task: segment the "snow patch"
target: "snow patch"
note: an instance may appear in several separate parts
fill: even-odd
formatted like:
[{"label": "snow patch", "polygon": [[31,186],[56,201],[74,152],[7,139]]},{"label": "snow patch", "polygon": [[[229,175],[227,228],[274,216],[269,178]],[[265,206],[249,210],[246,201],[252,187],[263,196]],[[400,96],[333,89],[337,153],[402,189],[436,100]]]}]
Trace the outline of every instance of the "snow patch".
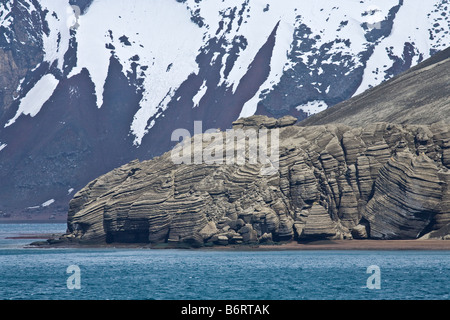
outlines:
[{"label": "snow patch", "polygon": [[51,199],[47,201],[42,204],[41,203],[41,207],[47,207],[53,204],[55,201],[54,199]]},{"label": "snow patch", "polygon": [[207,91],[206,80],[204,80],[203,83],[200,88],[196,95],[193,98],[194,108],[198,107],[201,99],[202,99],[206,92]]},{"label": "snow patch", "polygon": [[[403,58],[403,52],[405,44],[409,43],[413,46],[416,52],[422,54],[422,61],[430,57],[430,49],[442,50],[446,48],[450,42],[450,32],[446,33],[442,32],[442,38],[431,40],[430,35],[437,21],[443,21],[442,12],[436,9],[436,5],[439,1],[408,0],[403,3],[396,16],[392,32],[388,37],[382,39],[376,47],[364,71],[363,80],[355,95],[361,94],[368,89],[375,86],[388,79],[390,75],[386,72],[393,66],[394,61],[388,56]],[[412,59],[412,66],[416,65],[419,61],[419,54]],[[448,22],[445,29],[449,32],[450,26]]]},{"label": "snow patch", "polygon": [[77,56],[77,66],[72,70],[69,77],[80,73],[83,68],[87,69],[94,84],[98,107],[102,107],[104,86],[107,77],[110,57],[114,55],[123,66],[123,71],[125,75],[132,70],[132,65],[138,59],[138,73],[143,79],[143,95],[139,108],[129,129],[135,137],[134,145],[140,145],[142,139],[151,127],[147,122],[151,117],[165,110],[179,85],[192,73],[198,72],[198,66],[195,60],[199,49],[203,43],[203,31],[190,20],[190,13],[186,8],[184,4],[165,0],[144,1],[138,0],[95,0],[87,12],[79,18],[77,32],[78,51]]},{"label": "snow patch", "polygon": [[9,28],[11,25],[13,21],[13,19],[11,15],[7,15],[11,12],[11,3],[7,1],[5,2],[1,2],[0,5],[0,27]]},{"label": "snow patch", "polygon": [[[333,60],[336,55],[352,57],[354,68],[361,66],[359,54],[367,48],[367,42],[362,24],[366,22],[363,15],[375,1],[348,1],[340,3],[338,8],[334,0],[325,0],[320,2],[312,2],[299,5],[298,1],[281,1],[271,4],[270,9],[271,13],[278,12],[273,16],[281,22],[277,31],[275,44],[270,65],[270,72],[267,80],[263,83],[254,97],[245,103],[239,117],[247,117],[252,115],[256,112],[258,102],[279,83],[282,75],[287,71],[293,68],[298,63],[304,63],[316,70],[319,76],[324,72],[323,66],[334,64]],[[289,55],[294,45],[299,45],[303,41],[310,41],[315,40],[315,44],[311,51],[302,51],[294,52],[297,62],[291,60]],[[382,8],[378,10],[376,19],[386,16],[390,8],[396,4],[395,0],[384,1]],[[301,25],[307,26],[312,34],[305,34],[300,42],[295,44],[293,36]],[[329,59],[319,62],[315,59],[309,62],[314,53],[322,48],[327,45],[326,53]],[[337,39],[347,40],[351,39],[350,43],[336,42]],[[265,23],[270,23],[264,15]],[[253,27],[258,30],[259,25]]]},{"label": "snow patch", "polygon": [[54,61],[58,61],[58,68],[63,72],[64,56],[69,48],[70,37],[70,28],[67,22],[71,17],[73,11],[67,1],[43,0],[39,0],[43,10],[47,10],[49,11],[46,16],[46,20],[48,24],[50,32],[48,36],[44,34],[43,37],[43,48],[45,53],[44,60],[53,63]]},{"label": "snow patch", "polygon": [[28,115],[32,117],[36,116],[43,106],[49,99],[51,97],[59,82],[52,74],[47,74],[42,77],[31,90],[27,93],[25,97],[21,99],[18,109],[15,116],[6,123],[5,128],[11,125],[22,115]]},{"label": "snow patch", "polygon": [[364,13],[364,18],[363,20],[367,23],[369,28],[371,29],[376,28],[380,28],[381,26],[381,22],[385,19],[385,15],[379,7],[375,5],[370,5]]},{"label": "snow patch", "polygon": [[308,116],[318,113],[327,109],[329,107],[328,106],[325,102],[320,100],[315,100],[317,101],[311,101],[305,104],[300,105],[295,108],[297,109],[295,110],[300,111],[300,110],[308,114]]}]

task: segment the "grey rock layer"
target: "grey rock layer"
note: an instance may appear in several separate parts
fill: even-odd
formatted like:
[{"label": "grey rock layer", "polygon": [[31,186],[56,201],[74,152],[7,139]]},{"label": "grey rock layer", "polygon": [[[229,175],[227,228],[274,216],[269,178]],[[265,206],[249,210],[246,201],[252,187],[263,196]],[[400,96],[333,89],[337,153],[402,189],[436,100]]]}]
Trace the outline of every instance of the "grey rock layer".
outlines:
[{"label": "grey rock layer", "polygon": [[308,126],[335,123],[342,123],[352,126],[363,126],[368,123],[384,121],[409,124],[432,124],[443,119],[450,119],[450,97],[448,93],[450,89],[450,48],[447,48],[429,59],[389,80],[350,99],[344,101],[310,117],[302,121],[301,125]]},{"label": "grey rock layer", "polygon": [[[149,161],[134,161],[96,179],[75,195],[71,202],[68,217],[68,231],[63,240],[81,243],[182,243],[198,246],[209,243],[219,245],[287,240],[372,238],[387,239],[414,239],[446,227],[450,221],[449,152],[450,126],[441,122],[431,125],[406,125],[379,123],[360,128],[354,128],[344,125],[330,125],[303,127],[294,125],[295,119],[288,117],[277,121],[263,116],[255,116],[235,122],[235,127],[243,130],[267,128],[279,130],[279,169],[274,175],[262,175],[262,163],[250,164],[248,144],[245,149],[247,158],[244,165],[210,164],[174,164],[170,152]],[[225,133],[219,132],[218,137],[225,137]]]}]

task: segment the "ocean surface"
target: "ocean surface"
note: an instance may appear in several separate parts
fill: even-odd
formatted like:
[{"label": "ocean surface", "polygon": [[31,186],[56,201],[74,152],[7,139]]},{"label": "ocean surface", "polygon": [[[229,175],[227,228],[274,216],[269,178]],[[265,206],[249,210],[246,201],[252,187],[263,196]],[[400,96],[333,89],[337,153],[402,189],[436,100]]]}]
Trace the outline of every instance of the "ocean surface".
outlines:
[{"label": "ocean surface", "polygon": [[23,247],[34,240],[5,239],[21,234],[61,233],[65,231],[65,224],[0,224],[0,300],[105,300],[109,299],[132,300],[152,299],[163,300],[335,300],[409,299],[428,300],[450,298],[450,251],[240,251],[182,250],[120,249],[33,249]]}]

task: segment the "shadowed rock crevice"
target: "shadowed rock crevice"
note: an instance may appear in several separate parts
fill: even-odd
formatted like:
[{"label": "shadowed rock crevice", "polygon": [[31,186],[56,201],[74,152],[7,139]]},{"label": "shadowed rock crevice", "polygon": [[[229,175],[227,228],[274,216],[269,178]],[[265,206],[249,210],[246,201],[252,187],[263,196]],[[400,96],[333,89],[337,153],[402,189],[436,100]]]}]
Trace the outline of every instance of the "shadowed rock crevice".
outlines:
[{"label": "shadowed rock crevice", "polygon": [[[208,164],[174,164],[170,152],[149,161],[134,161],[95,180],[78,192],[70,203],[68,222],[68,233],[61,239],[75,243],[156,243],[181,244],[191,246],[263,243],[293,240],[304,241],[322,239],[413,239],[446,227],[450,221],[448,142],[450,138],[450,126],[441,122],[431,125],[406,125],[379,123],[356,129],[345,125],[329,125],[301,127],[295,125],[296,119],[291,116],[276,120],[262,116],[254,116],[234,122],[234,128],[244,130],[269,128],[279,130],[279,166],[277,174],[265,175],[261,174],[262,164],[250,164],[248,143],[245,148],[247,160],[244,165]],[[226,133],[217,131],[217,137],[226,138]],[[203,149],[210,144],[204,140]]]}]

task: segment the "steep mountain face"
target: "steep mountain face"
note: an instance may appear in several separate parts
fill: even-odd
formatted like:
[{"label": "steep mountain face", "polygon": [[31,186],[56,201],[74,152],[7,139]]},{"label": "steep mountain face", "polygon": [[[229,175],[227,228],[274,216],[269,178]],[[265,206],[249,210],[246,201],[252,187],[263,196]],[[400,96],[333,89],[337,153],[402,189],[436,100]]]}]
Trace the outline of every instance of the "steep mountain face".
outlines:
[{"label": "steep mountain face", "polygon": [[[343,125],[334,125],[303,127],[292,125],[297,121],[293,116],[276,120],[261,115],[234,122],[234,129],[244,131],[268,129],[279,130],[279,170],[274,174],[264,174],[265,163],[251,164],[251,142],[239,146],[247,153],[244,165],[211,163],[193,164],[175,164],[172,151],[149,161],[134,161],[94,180],[76,194],[70,204],[68,220],[68,233],[56,242],[75,243],[163,243],[202,246],[206,244],[226,245],[230,243],[261,243],[265,241],[369,238],[378,239],[415,239],[429,233],[439,233],[449,229],[450,217],[449,195],[450,167],[450,152],[442,147],[450,140],[450,125],[442,123],[431,125],[405,125],[382,123],[368,125],[362,128],[353,128]],[[210,138],[203,135],[203,155],[209,154]],[[217,132],[214,141],[229,141],[226,133]],[[191,160],[199,154],[195,147],[188,152]]]},{"label": "steep mountain face", "polygon": [[390,0],[382,2],[353,0],[338,4],[331,0],[317,2],[244,0],[209,1],[203,0],[78,0],[62,1],[40,0],[0,0],[0,210],[11,212],[27,210],[32,215],[41,210],[64,210],[65,204],[77,190],[96,177],[135,158],[149,159],[172,148],[171,133],[178,128],[184,128],[192,132],[194,120],[202,120],[204,128],[229,128],[238,117],[262,114],[278,117],[292,115],[300,119],[343,101],[404,71],[445,48],[450,42],[449,0],[417,1]]},{"label": "steep mountain face", "polygon": [[436,55],[394,78],[353,98],[332,107],[318,114],[312,116],[302,121],[301,125],[307,126],[334,123],[338,123],[356,126],[361,126],[368,123],[386,121],[391,121],[397,123],[420,124],[432,124],[441,120],[450,120],[450,73],[450,48],[447,48]]}]

